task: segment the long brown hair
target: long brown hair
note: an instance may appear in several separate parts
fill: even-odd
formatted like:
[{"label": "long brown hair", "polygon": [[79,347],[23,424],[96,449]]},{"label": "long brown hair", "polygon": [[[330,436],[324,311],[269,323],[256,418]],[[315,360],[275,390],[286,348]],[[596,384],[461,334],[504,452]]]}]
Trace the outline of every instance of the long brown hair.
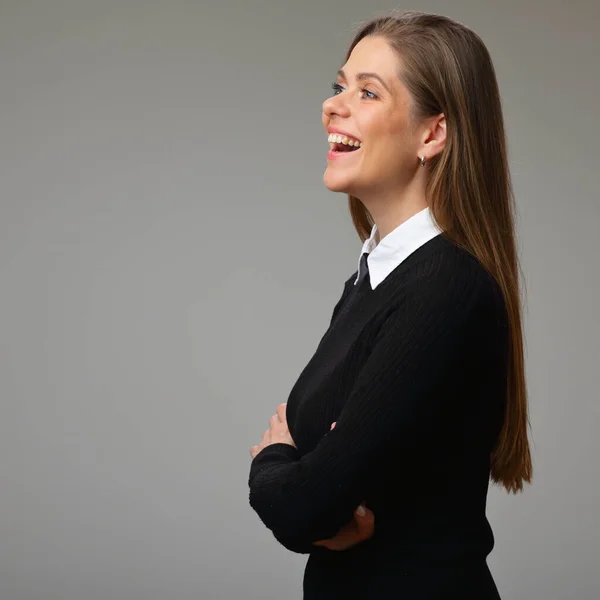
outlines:
[{"label": "long brown hair", "polygon": [[[491,480],[513,493],[523,490],[523,483],[532,481],[532,465],[528,437],[528,416],[520,294],[519,266],[514,228],[515,214],[514,198],[508,165],[503,116],[495,71],[489,52],[478,35],[464,25],[443,16],[410,11],[392,12],[362,25],[347,51],[346,62],[357,43],[366,36],[380,36],[387,40],[401,60],[402,68],[399,77],[412,98],[411,117],[418,119],[444,113],[446,118],[447,136],[444,151],[428,160],[427,200],[434,218],[451,240],[474,255],[496,280],[502,289],[509,318],[509,364],[507,378],[505,421],[491,458]],[[349,195],[349,207],[352,220],[362,242],[368,237],[375,222],[359,198]]]}]

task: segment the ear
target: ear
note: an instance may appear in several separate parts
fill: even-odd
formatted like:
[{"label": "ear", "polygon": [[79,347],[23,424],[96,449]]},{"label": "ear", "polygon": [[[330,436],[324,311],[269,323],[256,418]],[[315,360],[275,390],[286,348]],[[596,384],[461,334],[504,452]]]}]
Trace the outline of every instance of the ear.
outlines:
[{"label": "ear", "polygon": [[425,156],[426,159],[430,159],[440,153],[445,146],[446,138],[446,121],[444,113],[441,113],[428,119],[423,135],[423,139],[418,156]]}]

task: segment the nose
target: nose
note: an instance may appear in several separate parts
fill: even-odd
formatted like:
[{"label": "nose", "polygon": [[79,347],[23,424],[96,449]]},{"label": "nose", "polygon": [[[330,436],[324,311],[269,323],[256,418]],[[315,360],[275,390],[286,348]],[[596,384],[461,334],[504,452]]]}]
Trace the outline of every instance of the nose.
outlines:
[{"label": "nose", "polygon": [[344,98],[342,92],[326,99],[323,103],[322,108],[324,117],[330,119],[335,115],[345,118],[349,116],[350,112],[348,104]]}]

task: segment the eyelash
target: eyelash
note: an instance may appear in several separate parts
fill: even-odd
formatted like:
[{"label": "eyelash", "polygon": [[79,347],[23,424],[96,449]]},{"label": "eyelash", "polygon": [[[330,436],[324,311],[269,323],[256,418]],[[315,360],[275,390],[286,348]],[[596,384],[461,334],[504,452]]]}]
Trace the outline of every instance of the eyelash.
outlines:
[{"label": "eyelash", "polygon": [[[339,90],[343,89],[341,85],[335,82],[334,81],[331,85],[332,89],[337,92]],[[369,94],[372,94],[373,98],[367,98],[370,99],[374,99],[378,97],[372,92],[364,88],[359,88],[360,92],[365,92]],[[338,94],[333,94],[336,95]]]}]

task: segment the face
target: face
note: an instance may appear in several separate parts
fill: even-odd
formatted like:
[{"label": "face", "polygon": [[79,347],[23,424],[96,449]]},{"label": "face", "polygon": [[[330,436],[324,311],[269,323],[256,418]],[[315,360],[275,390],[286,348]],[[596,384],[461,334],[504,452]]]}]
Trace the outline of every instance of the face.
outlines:
[{"label": "face", "polygon": [[[361,142],[360,148],[344,152],[335,152],[336,146],[328,154],[327,167],[323,177],[324,183],[328,189],[353,195],[359,198],[375,194],[387,193],[403,189],[414,175],[419,165],[419,151],[422,140],[419,128],[414,126],[410,116],[410,98],[407,90],[399,78],[400,61],[386,40],[380,37],[365,37],[355,46],[348,60],[342,67],[343,75],[337,75],[335,94],[323,103],[322,123],[326,133],[337,130]],[[371,73],[379,76],[381,80],[372,75],[357,80],[359,73]]]}]

